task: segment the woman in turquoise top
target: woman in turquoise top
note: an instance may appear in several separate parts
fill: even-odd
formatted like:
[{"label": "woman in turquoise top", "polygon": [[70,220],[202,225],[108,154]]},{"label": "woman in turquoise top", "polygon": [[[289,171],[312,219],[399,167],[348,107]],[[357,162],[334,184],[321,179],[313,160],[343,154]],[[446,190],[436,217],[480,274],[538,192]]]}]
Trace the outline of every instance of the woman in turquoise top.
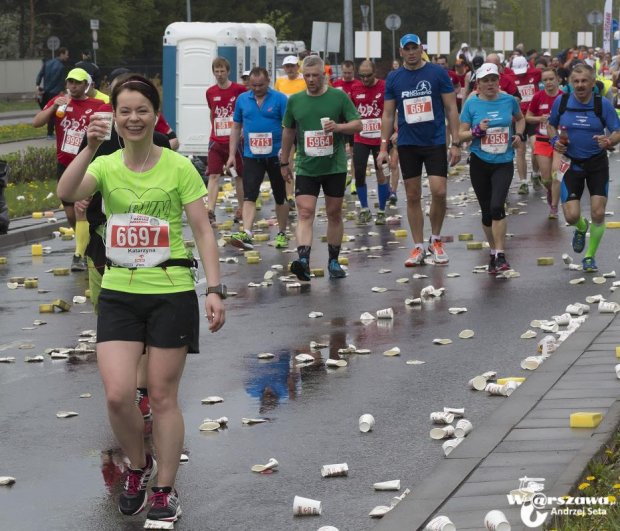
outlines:
[{"label": "woman in turquoise top", "polygon": [[517,101],[513,96],[500,92],[499,85],[499,74],[496,64],[486,63],[477,70],[478,93],[471,96],[465,103],[460,118],[459,139],[463,142],[471,141],[470,170],[471,181],[482,211],[482,224],[491,252],[488,273],[493,274],[511,269],[504,254],[505,239],[507,224],[504,206],[514,172],[514,149],[524,142],[525,120]]},{"label": "woman in turquoise top", "polygon": [[[199,311],[191,270],[196,261],[183,250],[182,213],[186,212],[209,284],[205,305],[210,330],[215,333],[225,322],[223,300],[226,296],[225,287],[221,285],[217,245],[203,202],[206,190],[201,178],[189,160],[168,149],[154,145],[152,139],[160,103],[156,87],[146,78],[134,74],[113,88],[112,103],[116,130],[124,142],[124,149],[92,160],[107,131],[105,119],[93,115],[87,130],[88,145],[66,169],[58,184],[58,196],[66,201],[80,201],[99,191],[102,195],[108,221],[106,225],[106,253],[108,262],[99,301],[97,358],[105,389],[109,417],[112,428],[130,462],[128,475],[119,500],[119,510],[128,516],[141,512],[147,504],[146,487],[153,475],[158,474],[147,519],[174,522],[181,514],[178,494],[174,486],[184,438],[183,418],[176,400],[187,353],[198,351],[199,331]],[[149,350],[148,388],[153,419],[153,438],[158,462],[144,449],[143,418],[135,403],[135,385],[138,363],[145,347]]]}]

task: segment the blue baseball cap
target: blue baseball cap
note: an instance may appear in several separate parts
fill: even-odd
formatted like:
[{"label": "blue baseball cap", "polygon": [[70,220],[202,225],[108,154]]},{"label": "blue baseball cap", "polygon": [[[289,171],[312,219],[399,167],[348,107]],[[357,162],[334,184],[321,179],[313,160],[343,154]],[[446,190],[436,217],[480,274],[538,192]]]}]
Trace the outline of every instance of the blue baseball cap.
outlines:
[{"label": "blue baseball cap", "polygon": [[421,41],[419,37],[419,36],[410,33],[403,36],[400,40],[400,47],[403,48],[408,44],[411,43],[415,44],[419,46],[421,45]]}]

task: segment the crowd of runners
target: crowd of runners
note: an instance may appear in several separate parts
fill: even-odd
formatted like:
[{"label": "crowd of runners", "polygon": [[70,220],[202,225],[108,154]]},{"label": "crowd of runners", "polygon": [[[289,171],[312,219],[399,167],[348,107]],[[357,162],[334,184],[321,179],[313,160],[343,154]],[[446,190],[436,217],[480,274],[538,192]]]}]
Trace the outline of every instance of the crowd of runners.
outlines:
[{"label": "crowd of runners", "polygon": [[[386,205],[404,202],[413,246],[403,266],[447,265],[450,261],[441,237],[446,211],[449,167],[467,161],[473,188],[480,205],[482,227],[490,249],[488,274],[510,270],[505,247],[507,199],[516,165],[519,195],[546,190],[550,220],[558,220],[560,204],[565,221],[573,227],[573,251],[585,254],[582,263],[584,271],[597,272],[596,252],[603,235],[609,176],[608,153],[620,140],[617,96],[620,62],[595,49],[575,48],[554,56],[521,47],[506,55],[462,45],[453,60],[445,56],[429,57],[419,36],[409,33],[399,39],[400,58],[383,80],[374,61],[342,62],[340,79],[330,79],[328,68],[317,54],[283,59],[284,77],[273,81],[265,68],[257,67],[243,73],[242,83],[231,82],[231,66],[223,56],[210,64],[215,82],[204,94],[211,115],[207,167],[202,176],[188,158],[174,152],[179,142],[161,114],[159,90],[149,79],[120,68],[113,72],[110,97],[97,90],[94,73],[78,67],[67,73],[57,94],[47,93],[34,127],[55,126],[58,158],[58,194],[77,233],[73,270],[88,270],[92,296],[98,315],[98,362],[104,383],[110,423],[130,464],[118,507],[123,514],[135,515],[147,506],[146,486],[157,471],[148,519],[174,522],[181,514],[175,479],[183,442],[183,420],[176,398],[187,352],[198,352],[199,312],[192,271],[198,264],[183,242],[182,220],[185,215],[191,227],[208,285],[204,307],[213,333],[224,325],[226,288],[221,282],[214,229],[218,226],[216,206],[223,175],[233,180],[237,203],[229,244],[244,250],[254,249],[253,230],[262,182],[268,176],[274,198],[276,223],[275,249],[287,249],[292,238],[288,225],[297,216],[294,238],[298,253],[290,268],[300,281],[311,282],[310,262],[316,209],[322,192],[327,219],[328,273],[332,280],[348,276],[339,261],[343,231],[343,200],[349,186],[359,202],[356,224],[386,225]],[[143,438],[144,419],[152,417],[157,461],[146,451]],[[378,208],[371,212],[367,179],[369,159],[374,166]],[[581,200],[586,184],[590,195],[590,221],[581,214]],[[427,179],[431,203],[427,213],[422,206],[423,179]],[[51,65],[39,78],[58,76],[58,65]],[[527,149],[531,150],[531,174],[528,179]],[[405,193],[397,195],[401,176]]]}]

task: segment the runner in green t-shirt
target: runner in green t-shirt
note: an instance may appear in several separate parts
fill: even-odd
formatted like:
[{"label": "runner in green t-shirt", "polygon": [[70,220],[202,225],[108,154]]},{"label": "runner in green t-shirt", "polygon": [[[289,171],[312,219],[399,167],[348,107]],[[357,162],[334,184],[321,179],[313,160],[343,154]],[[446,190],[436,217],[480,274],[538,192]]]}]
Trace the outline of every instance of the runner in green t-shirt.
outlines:
[{"label": "runner in green t-shirt", "polygon": [[[184,439],[183,418],[177,402],[178,389],[187,353],[199,351],[199,309],[190,269],[196,262],[185,253],[182,237],[182,214],[184,210],[191,226],[209,285],[205,305],[210,330],[215,333],[225,322],[225,313],[222,300],[226,295],[225,286],[221,285],[217,244],[203,203],[206,191],[200,176],[187,159],[167,149],[154,145],[153,134],[160,102],[159,93],[150,80],[138,75],[132,75],[114,87],[112,101],[116,130],[124,142],[124,149],[91,162],[107,131],[106,119],[94,116],[87,128],[88,146],[77,155],[62,175],[58,185],[58,196],[65,201],[79,201],[101,191],[106,211],[106,254],[109,268],[103,278],[97,327],[97,358],[106,394],[109,418],[114,432],[130,462],[128,474],[119,502],[119,510],[126,515],[139,514],[147,504],[146,487],[153,475],[158,474],[147,519],[173,522],[181,513],[178,495],[174,485]],[[149,349],[148,384],[153,420],[153,436],[158,462],[145,452],[143,433],[144,420],[135,404],[135,385],[138,364],[145,347]]]},{"label": "runner in green t-shirt", "polygon": [[362,124],[360,116],[349,98],[344,92],[331,88],[326,84],[323,61],[317,56],[309,56],[304,59],[302,68],[307,90],[290,96],[283,122],[284,127],[280,162],[283,179],[292,181],[292,172],[288,163],[293,141],[297,137],[296,178],[296,200],[298,219],[296,234],[299,258],[291,263],[291,271],[301,280],[310,281],[309,261],[313,234],[313,226],[318,196],[322,187],[324,194],[328,221],[327,236],[329,256],[328,269],[330,278],[344,278],[346,274],[338,262],[343,233],[342,206],[346,182],[347,166],[344,135],[352,135],[362,130]]}]

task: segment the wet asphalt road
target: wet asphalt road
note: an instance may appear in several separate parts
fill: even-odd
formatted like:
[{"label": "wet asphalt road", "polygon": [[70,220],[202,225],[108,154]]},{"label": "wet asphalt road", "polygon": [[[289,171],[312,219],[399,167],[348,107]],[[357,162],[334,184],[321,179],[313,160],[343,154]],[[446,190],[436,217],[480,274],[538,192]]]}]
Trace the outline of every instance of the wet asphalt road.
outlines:
[{"label": "wet asphalt road", "polygon": [[[259,282],[272,264],[286,265],[294,256],[261,245],[262,264],[247,266],[240,252],[227,246],[221,256],[240,256],[239,264],[221,264],[225,283],[239,294],[227,301],[227,323],[222,331],[212,336],[203,326],[200,355],[189,356],[180,394],[186,425],[185,447],[190,461],[181,467],[177,482],[184,513],[176,528],[182,530],[313,531],[326,524],[350,531],[373,529],[367,514],[375,505],[388,505],[393,493],[373,492],[373,482],[400,478],[403,488],[419,489],[443,455],[439,443],[429,438],[429,413],[445,406],[463,407],[476,428],[503,399],[467,390],[466,380],[489,369],[504,375],[523,375],[518,362],[535,351],[535,340],[519,340],[533,318],[545,319],[563,312],[566,305],[597,293],[606,293],[612,281],[600,287],[588,278],[586,284],[572,287],[567,281],[586,274],[566,270],[561,260],[562,252],[570,252],[571,231],[560,221],[548,221],[546,204],[532,191],[526,199],[511,193],[511,206],[525,199],[527,214],[509,216],[507,258],[522,277],[506,281],[471,272],[475,265],[487,264],[487,251],[467,251],[456,235],[467,231],[482,239],[477,202],[448,207],[450,216],[463,212],[463,218],[447,218],[442,234],[455,237],[446,247],[451,260],[448,267],[403,268],[411,240],[394,238],[391,226],[361,228],[347,221],[344,231],[357,239],[344,245],[351,249],[382,244],[382,251],[350,252],[350,278],[336,282],[320,277],[299,290],[287,290],[278,279],[271,287],[249,288],[247,282]],[[114,504],[120,485],[119,452],[107,421],[103,392],[93,355],[72,360],[27,364],[22,359],[53,346],[74,346],[80,330],[96,328],[90,304],[74,305],[68,314],[38,315],[38,304],[82,294],[87,284],[84,273],[55,278],[45,270],[68,265],[74,243],[51,239],[52,253],[42,258],[31,258],[29,246],[0,253],[8,257],[8,265],[1,266],[0,356],[16,356],[16,364],[0,364],[0,475],[16,476],[16,485],[0,488],[0,530],[141,530],[145,516],[121,517]],[[337,349],[350,343],[372,350],[371,355],[349,355],[349,367],[328,371],[321,362],[301,368],[291,357],[307,351],[312,340],[331,344],[321,352],[324,358],[337,356]],[[619,230],[607,230],[598,258],[601,273],[618,269]],[[294,518],[291,508],[295,494],[323,501],[323,516]],[[406,307],[404,301],[428,285],[447,288],[444,296],[417,308]],[[24,289],[8,290],[4,284],[14,275],[39,276],[39,287],[52,290],[47,295]],[[325,232],[324,218],[317,221],[311,267],[326,267],[326,244],[316,240]],[[199,433],[202,418],[224,415],[230,419],[229,428],[216,433]],[[359,314],[392,306],[395,320],[362,325]],[[347,478],[322,479],[320,465],[347,462],[350,470]],[[272,457],[281,463],[277,474],[254,475],[249,468]],[[356,426],[361,413],[371,413],[377,418],[374,432],[362,434]],[[608,209],[620,215],[618,180],[612,182]],[[468,190],[469,181],[451,178],[449,196]],[[241,417],[267,417],[271,422],[250,427],[241,425]],[[209,395],[222,395],[224,403],[206,407],[199,401]],[[54,415],[58,410],[75,410],[80,416],[62,421]],[[537,267],[536,257],[554,256],[555,267]],[[403,351],[400,357],[388,358],[381,353],[396,345]],[[255,356],[260,352],[274,352],[274,361],[260,362]],[[459,340],[459,330],[473,328],[475,338]],[[453,338],[451,346],[433,346],[433,338]],[[21,330],[40,317],[48,323],[33,330]],[[448,307],[465,306],[469,312],[453,317]],[[618,154],[612,157],[612,176],[619,169]],[[309,311],[325,312],[321,319],[308,319]],[[402,192],[394,213],[404,214]],[[411,280],[412,273],[425,273],[429,279]],[[388,287],[386,293],[372,293],[372,286]],[[427,362],[422,365],[406,365],[412,358]],[[262,215],[271,214],[271,200],[263,208]],[[390,268],[392,273],[378,274],[380,268]],[[447,273],[460,273],[460,277],[448,278]],[[29,342],[34,349],[18,349]],[[395,281],[409,276],[406,285]],[[88,391],[93,398],[78,398]]]}]

